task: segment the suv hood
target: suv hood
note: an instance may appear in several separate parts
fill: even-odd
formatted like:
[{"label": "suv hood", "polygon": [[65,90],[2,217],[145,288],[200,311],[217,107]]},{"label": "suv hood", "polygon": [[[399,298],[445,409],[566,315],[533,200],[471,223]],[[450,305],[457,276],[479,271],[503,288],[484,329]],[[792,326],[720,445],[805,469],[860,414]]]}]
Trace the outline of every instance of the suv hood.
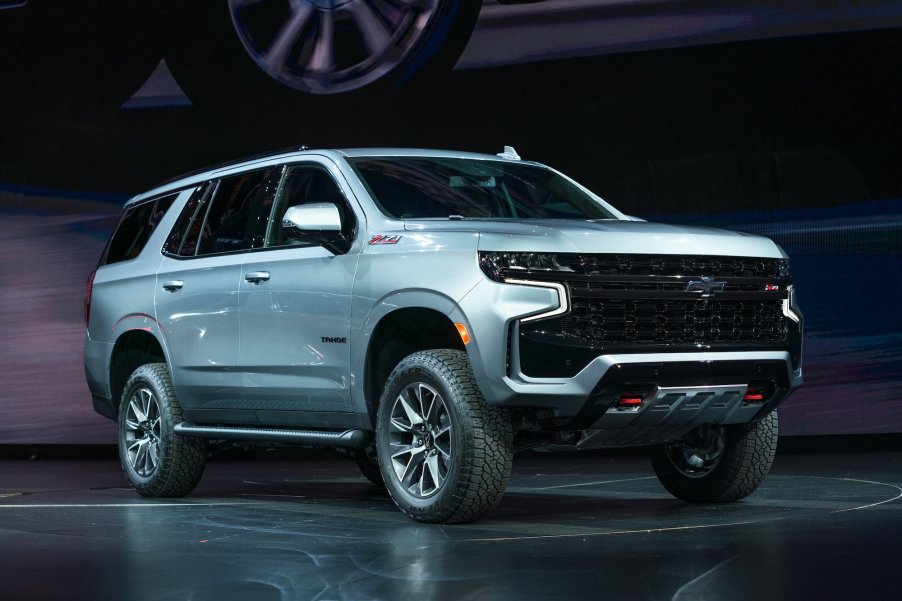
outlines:
[{"label": "suv hood", "polygon": [[707,227],[684,226],[635,221],[512,220],[508,221],[468,220],[418,220],[405,222],[404,229],[408,231],[479,234],[478,250],[499,251],[649,254],[745,256],[777,258],[786,258],[785,253],[768,238]]}]

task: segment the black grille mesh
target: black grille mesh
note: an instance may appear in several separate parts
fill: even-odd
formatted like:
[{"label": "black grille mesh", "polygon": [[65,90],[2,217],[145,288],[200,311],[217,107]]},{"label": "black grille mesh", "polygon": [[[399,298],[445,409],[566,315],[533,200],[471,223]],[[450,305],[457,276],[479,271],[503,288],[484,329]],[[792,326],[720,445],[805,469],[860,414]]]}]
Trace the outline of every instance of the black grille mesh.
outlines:
[{"label": "black grille mesh", "polygon": [[787,333],[781,300],[757,301],[725,301],[704,299],[692,300],[666,300],[620,299],[602,300],[574,298],[571,312],[560,318],[559,338],[564,342],[597,348],[615,343],[658,344],[701,344],[747,342],[769,342],[785,340]]},{"label": "black grille mesh", "polygon": [[704,275],[714,277],[754,277],[777,278],[789,276],[789,264],[787,260],[764,258],[692,255],[672,255],[638,254],[621,255],[611,254],[574,254],[562,253],[555,256],[560,265],[572,269],[574,273],[589,275],[635,275],[669,276]]}]

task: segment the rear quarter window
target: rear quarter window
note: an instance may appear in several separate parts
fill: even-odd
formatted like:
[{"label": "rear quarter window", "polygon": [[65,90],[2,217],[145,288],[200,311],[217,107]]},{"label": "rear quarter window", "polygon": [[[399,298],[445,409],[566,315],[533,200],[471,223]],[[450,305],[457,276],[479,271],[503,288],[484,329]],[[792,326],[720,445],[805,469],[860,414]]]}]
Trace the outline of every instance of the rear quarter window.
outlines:
[{"label": "rear quarter window", "polygon": [[112,236],[100,264],[107,265],[136,258],[142,251],[154,230],[176,198],[177,194],[173,194],[127,207],[124,211]]}]

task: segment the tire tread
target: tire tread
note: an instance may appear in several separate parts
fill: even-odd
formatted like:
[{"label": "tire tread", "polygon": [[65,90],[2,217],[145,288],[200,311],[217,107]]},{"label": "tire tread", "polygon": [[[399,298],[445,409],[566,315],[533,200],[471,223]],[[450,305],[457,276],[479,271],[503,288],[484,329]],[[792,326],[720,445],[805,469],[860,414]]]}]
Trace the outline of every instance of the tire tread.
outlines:
[{"label": "tire tread", "polygon": [[738,501],[752,494],[760,485],[770,471],[776,451],[778,439],[778,418],[776,412],[772,412],[759,421],[727,427],[727,447],[719,463],[711,473],[699,478],[690,478],[679,473],[670,462],[662,445],[652,450],[651,457],[654,469],[664,487],[676,497],[690,502],[705,503],[722,503]]},{"label": "tire tread", "polygon": [[205,442],[199,439],[179,436],[172,432],[172,427],[183,420],[181,407],[178,401],[168,368],[165,362],[141,365],[131,375],[124,389],[120,407],[120,423],[128,398],[129,392],[137,380],[143,379],[155,388],[163,422],[165,442],[157,471],[148,478],[135,477],[128,463],[125,450],[120,441],[120,460],[127,477],[138,493],[145,497],[163,498],[182,497],[191,493],[200,481],[206,464],[207,450]]},{"label": "tire tread", "polygon": [[[451,483],[454,487],[454,493],[449,500],[426,509],[409,506],[388,485],[387,489],[403,513],[418,521],[434,523],[463,523],[475,521],[490,512],[500,503],[509,480],[513,453],[513,434],[508,411],[487,405],[477,383],[465,351],[439,349],[414,353],[403,360],[395,369],[386,384],[380,404],[380,412],[390,410],[390,400],[387,396],[401,378],[416,370],[438,373],[451,391],[451,398],[446,399],[446,403],[459,403],[458,409],[469,421],[472,427],[462,427],[465,434],[464,451],[454,460],[460,462],[457,483]],[[384,472],[386,479],[392,476]]]}]

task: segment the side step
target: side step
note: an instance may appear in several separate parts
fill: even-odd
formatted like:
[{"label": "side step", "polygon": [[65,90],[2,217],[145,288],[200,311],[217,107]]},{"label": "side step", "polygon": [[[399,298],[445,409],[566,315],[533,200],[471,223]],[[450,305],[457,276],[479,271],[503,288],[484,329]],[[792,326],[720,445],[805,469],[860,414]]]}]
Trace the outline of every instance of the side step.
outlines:
[{"label": "side step", "polygon": [[200,438],[263,441],[273,441],[302,444],[329,446],[362,447],[370,443],[372,439],[372,432],[362,430],[326,431],[230,426],[215,426],[199,425],[187,422],[183,422],[174,425],[174,432],[179,435]]}]

